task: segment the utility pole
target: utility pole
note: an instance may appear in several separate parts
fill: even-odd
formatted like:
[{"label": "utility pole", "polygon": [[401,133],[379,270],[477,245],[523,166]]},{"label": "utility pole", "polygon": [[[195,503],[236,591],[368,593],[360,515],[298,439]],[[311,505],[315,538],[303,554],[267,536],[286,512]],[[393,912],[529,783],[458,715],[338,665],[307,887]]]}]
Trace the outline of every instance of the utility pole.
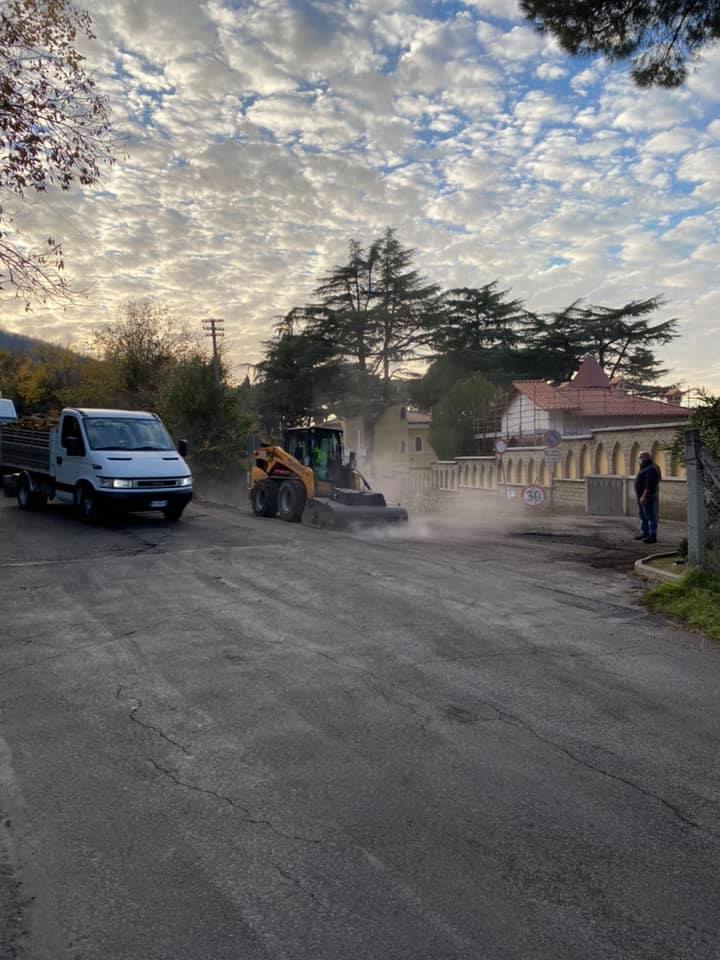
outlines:
[{"label": "utility pole", "polygon": [[201,320],[205,333],[205,337],[212,337],[213,359],[213,368],[214,380],[216,384],[220,384],[220,373],[219,354],[217,340],[224,337],[224,320],[220,318],[209,318]]}]

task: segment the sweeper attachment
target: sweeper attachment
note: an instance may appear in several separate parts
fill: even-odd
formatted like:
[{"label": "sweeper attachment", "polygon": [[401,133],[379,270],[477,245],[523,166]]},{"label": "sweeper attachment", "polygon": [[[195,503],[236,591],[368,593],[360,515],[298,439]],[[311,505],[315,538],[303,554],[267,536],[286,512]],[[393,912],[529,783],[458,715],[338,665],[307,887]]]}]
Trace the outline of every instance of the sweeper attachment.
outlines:
[{"label": "sweeper attachment", "polygon": [[407,511],[400,507],[388,507],[383,494],[372,490],[356,468],[353,453],[348,463],[343,463],[342,430],[333,426],[288,429],[285,433],[282,445],[265,444],[255,450],[250,479],[250,499],[255,516],[278,517],[289,522],[302,522],[316,527],[343,528],[355,525],[370,525],[408,521]]}]

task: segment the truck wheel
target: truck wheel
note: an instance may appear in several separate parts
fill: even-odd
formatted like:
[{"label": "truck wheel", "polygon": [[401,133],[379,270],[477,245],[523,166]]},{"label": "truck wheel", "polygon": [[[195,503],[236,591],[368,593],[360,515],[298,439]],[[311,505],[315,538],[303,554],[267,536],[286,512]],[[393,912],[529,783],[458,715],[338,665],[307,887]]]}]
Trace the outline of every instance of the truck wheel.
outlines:
[{"label": "truck wheel", "polygon": [[175,505],[174,506],[170,506],[163,509],[163,514],[166,521],[171,522],[178,521],[182,516],[184,509],[184,505],[179,506]]},{"label": "truck wheel", "polygon": [[282,483],[279,490],[278,497],[278,514],[281,519],[290,522],[300,522],[305,504],[306,500],[306,491],[304,486],[300,482],[289,480]]},{"label": "truck wheel", "polygon": [[257,517],[274,517],[277,513],[278,506],[277,501],[277,487],[275,483],[271,481],[261,481],[252,488],[251,495],[251,503],[253,511]]},{"label": "truck wheel", "polygon": [[17,483],[17,499],[20,509],[28,511],[34,509],[36,505],[34,495],[31,489],[30,482],[27,476],[21,476]]},{"label": "truck wheel", "polygon": [[93,526],[98,524],[101,518],[101,512],[97,500],[93,491],[87,487],[83,487],[80,491],[79,496],[79,507],[81,519],[89,525]]}]

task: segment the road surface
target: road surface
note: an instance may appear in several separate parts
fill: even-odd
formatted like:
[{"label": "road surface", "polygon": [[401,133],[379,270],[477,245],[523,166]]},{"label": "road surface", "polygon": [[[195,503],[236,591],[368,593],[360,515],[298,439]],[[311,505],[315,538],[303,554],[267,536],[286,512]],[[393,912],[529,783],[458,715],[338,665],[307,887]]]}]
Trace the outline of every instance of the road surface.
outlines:
[{"label": "road surface", "polygon": [[106,528],[85,528],[64,508],[24,515],[11,500],[0,500],[0,811],[0,899],[3,960],[538,960],[629,958],[715,960],[720,956],[720,769],[718,764],[720,652],[701,638],[648,615],[636,603],[640,589],[625,573],[633,554],[630,525],[608,528],[570,519],[531,525],[476,518],[422,521],[386,535],[327,533],[208,504],[194,504],[178,525],[143,516]]}]

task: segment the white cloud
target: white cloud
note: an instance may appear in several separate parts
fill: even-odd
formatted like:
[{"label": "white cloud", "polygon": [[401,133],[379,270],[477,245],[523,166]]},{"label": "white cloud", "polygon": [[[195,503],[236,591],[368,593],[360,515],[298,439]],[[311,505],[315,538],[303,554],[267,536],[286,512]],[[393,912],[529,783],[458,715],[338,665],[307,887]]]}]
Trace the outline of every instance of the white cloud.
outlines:
[{"label": "white cloud", "polygon": [[158,0],[151,8],[137,0],[98,0],[94,16],[99,41],[83,47],[112,102],[125,153],[96,190],[51,193],[17,210],[18,225],[40,240],[50,234],[63,238],[69,272],[92,287],[88,300],[76,309],[37,308],[29,319],[12,299],[6,300],[5,323],[28,332],[82,343],[126,296],[151,295],[166,300],[192,319],[212,313],[225,317],[230,360],[258,361],[275,317],[308,297],[318,276],[344,257],[349,236],[368,241],[392,223],[405,244],[417,246],[419,268],[441,285],[484,283],[495,278],[536,309],[560,308],[578,297],[614,304],[666,292],[669,312],[683,317],[685,338],[665,352],[676,378],[700,378],[720,389],[720,366],[708,360],[719,309],[717,289],[720,122],[717,117],[718,57],[714,52],[680,91],[639,91],[631,86],[625,68],[567,58],[523,20],[514,0],[476,0],[443,20],[421,15],[417,4],[371,0],[364,4],[247,0],[241,11],[227,0]]},{"label": "white cloud", "polygon": [[688,127],[677,127],[662,132],[650,138],[645,144],[643,149],[652,154],[670,155],[684,153],[697,143],[697,134]]},{"label": "white cloud", "polygon": [[690,92],[711,104],[720,102],[720,49],[716,46],[705,49],[701,58],[691,70],[687,83],[687,87]]},{"label": "white cloud", "polygon": [[535,73],[538,78],[542,80],[556,80],[567,76],[568,71],[566,67],[549,62],[545,62],[540,64],[536,69]]},{"label": "white cloud", "polygon": [[712,180],[720,178],[720,146],[703,150],[687,155],[681,163],[678,169],[678,176],[684,179],[692,181],[699,181]]},{"label": "white cloud", "polygon": [[514,110],[514,117],[529,131],[537,131],[540,127],[558,123],[564,123],[570,120],[572,115],[571,108],[554,97],[539,91],[531,91],[523,99],[516,103]]},{"label": "white cloud", "polygon": [[518,20],[523,19],[523,15],[517,0],[464,0],[466,6],[475,8],[479,13],[494,17],[510,20]]},{"label": "white cloud", "polygon": [[601,80],[601,76],[606,66],[605,62],[601,59],[598,59],[589,67],[576,74],[571,81],[571,86],[574,91],[580,95],[586,95],[591,87],[595,85]]},{"label": "white cloud", "polygon": [[635,90],[616,99],[612,106],[605,104],[616,112],[613,123],[615,127],[635,131],[659,130],[684,124],[690,117],[699,115],[700,111],[695,101],[690,99],[686,91],[648,90],[639,95]]},{"label": "white cloud", "polygon": [[489,45],[490,51],[496,56],[501,59],[518,62],[526,60],[539,54],[544,50],[551,49],[547,38],[528,26],[518,26],[512,28],[509,32],[496,35]]}]

